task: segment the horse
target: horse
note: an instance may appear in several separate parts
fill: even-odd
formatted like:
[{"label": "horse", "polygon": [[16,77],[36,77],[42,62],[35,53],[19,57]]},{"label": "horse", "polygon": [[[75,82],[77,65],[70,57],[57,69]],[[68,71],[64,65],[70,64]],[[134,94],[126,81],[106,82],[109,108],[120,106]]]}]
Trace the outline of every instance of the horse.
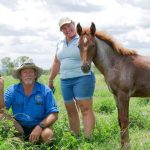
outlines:
[{"label": "horse", "polygon": [[124,47],[115,40],[109,35],[104,32],[100,31],[96,31],[95,23],[91,23],[90,28],[82,28],[79,22],[76,28],[79,37],[79,41],[78,45],[82,62],[81,70],[85,73],[89,72],[91,67],[92,61],[96,67],[103,75],[107,85],[109,89],[114,96],[116,103],[118,114],[118,120],[120,128],[121,142],[121,147],[126,149],[130,149],[129,136],[128,128],[129,120],[129,103],[130,97],[150,97],[150,60],[145,56],[141,56],[135,51]]}]

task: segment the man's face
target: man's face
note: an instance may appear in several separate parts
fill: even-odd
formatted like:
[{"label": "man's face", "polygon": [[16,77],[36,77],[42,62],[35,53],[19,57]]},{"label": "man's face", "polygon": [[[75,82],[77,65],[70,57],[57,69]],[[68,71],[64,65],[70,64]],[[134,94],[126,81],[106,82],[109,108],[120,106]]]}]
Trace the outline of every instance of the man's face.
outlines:
[{"label": "man's face", "polygon": [[35,70],[30,68],[31,69],[22,69],[20,73],[20,80],[21,80],[23,84],[28,85],[30,85],[34,83],[37,76],[36,77],[36,73]]}]

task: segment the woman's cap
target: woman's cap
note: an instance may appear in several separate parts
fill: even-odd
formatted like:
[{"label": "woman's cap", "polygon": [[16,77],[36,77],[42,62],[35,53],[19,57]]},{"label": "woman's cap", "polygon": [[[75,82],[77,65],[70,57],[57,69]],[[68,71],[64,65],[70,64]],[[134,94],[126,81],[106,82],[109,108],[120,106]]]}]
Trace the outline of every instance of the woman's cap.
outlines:
[{"label": "woman's cap", "polygon": [[64,17],[60,19],[59,24],[60,30],[61,28],[64,24],[68,24],[72,22],[74,22],[68,17]]}]

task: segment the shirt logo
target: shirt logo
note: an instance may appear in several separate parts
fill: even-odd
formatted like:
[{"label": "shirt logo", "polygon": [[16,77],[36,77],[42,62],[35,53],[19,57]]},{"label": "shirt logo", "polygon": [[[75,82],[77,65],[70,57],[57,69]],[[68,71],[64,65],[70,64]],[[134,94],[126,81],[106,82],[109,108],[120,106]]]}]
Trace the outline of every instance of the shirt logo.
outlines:
[{"label": "shirt logo", "polygon": [[43,105],[43,103],[42,99],[40,95],[36,95],[35,98],[37,106],[38,105]]}]

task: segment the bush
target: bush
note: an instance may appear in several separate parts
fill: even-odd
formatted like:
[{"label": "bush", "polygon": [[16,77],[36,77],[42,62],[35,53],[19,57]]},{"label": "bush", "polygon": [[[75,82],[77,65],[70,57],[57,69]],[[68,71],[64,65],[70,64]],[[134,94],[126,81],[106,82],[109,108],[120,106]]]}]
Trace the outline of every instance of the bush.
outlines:
[{"label": "bush", "polygon": [[113,113],[113,112],[116,108],[114,101],[115,100],[113,100],[109,98],[103,100],[97,101],[99,100],[95,101],[94,102],[94,110],[99,113],[107,113],[108,114]]},{"label": "bush", "polygon": [[130,119],[129,123],[129,127],[130,127],[134,128],[133,127],[137,128],[138,127],[140,129],[144,129],[144,128],[148,130],[150,130],[150,110],[148,113],[148,109],[140,108],[132,108],[131,112],[130,110],[129,121]]}]

